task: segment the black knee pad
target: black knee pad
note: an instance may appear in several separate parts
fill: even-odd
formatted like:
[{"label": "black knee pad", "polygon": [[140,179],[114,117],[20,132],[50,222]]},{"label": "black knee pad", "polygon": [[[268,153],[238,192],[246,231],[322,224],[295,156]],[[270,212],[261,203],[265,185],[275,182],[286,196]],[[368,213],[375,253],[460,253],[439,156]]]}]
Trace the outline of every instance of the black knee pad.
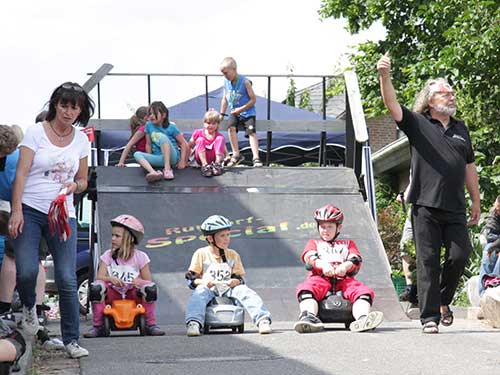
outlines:
[{"label": "black knee pad", "polygon": [[369,296],[371,295],[368,295],[364,294],[366,295],[362,295],[357,299],[360,299],[368,301],[370,304],[371,306],[373,302],[371,297]]},{"label": "black knee pad", "polygon": [[144,302],[153,302],[157,300],[158,289],[156,284],[153,283],[142,286],[140,289],[137,293],[138,296],[142,298]]},{"label": "black knee pad", "polygon": [[310,299],[315,299],[313,293],[309,291],[301,291],[298,296],[298,301],[299,303],[305,300]]},{"label": "black knee pad", "polygon": [[93,283],[90,285],[89,292],[89,300],[93,302],[104,302],[106,294],[106,288],[103,284],[99,283]]}]

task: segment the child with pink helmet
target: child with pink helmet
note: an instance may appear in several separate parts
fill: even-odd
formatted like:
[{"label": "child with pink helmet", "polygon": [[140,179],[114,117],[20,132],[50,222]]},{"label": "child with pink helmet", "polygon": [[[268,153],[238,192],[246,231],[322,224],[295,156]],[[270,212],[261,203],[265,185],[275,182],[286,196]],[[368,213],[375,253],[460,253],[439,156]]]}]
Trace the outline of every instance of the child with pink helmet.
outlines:
[{"label": "child with pink helmet", "polygon": [[104,336],[103,318],[105,305],[121,297],[120,289],[126,289],[128,285],[134,286],[126,291],[125,298],[134,300],[145,307],[146,335],[158,336],[166,334],[157,326],[154,309],[154,303],[157,297],[157,289],[156,284],[152,282],[152,277],[149,264],[150,260],[147,254],[135,248],[144,237],[144,227],[138,219],[131,215],[123,214],[111,220],[112,232],[111,249],[106,251],[100,258],[100,262],[95,282],[91,284],[89,297],[92,302],[93,318],[93,327],[83,337],[91,338]]}]

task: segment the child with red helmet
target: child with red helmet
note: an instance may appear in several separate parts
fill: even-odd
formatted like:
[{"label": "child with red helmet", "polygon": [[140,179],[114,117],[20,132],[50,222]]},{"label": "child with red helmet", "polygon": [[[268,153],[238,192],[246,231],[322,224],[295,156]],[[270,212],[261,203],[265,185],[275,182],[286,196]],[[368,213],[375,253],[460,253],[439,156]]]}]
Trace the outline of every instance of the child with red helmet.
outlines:
[{"label": "child with red helmet", "polygon": [[383,321],[383,314],[378,311],[370,311],[374,296],[373,290],[354,278],[361,267],[362,258],[353,240],[338,240],[344,217],[343,212],[335,206],[327,205],[316,210],[314,216],[317,223],[320,239],[312,239],[307,242],[302,254],[302,262],[313,266],[306,280],[297,286],[297,294],[300,311],[299,321],[295,323],[294,328],[299,333],[319,332],[325,327],[318,317],[318,302],[323,300],[332,287],[331,278],[336,278],[335,291],[342,291],[344,297],[352,302],[353,306],[352,312],[355,320],[350,326],[350,330],[356,332],[367,331],[375,328]]},{"label": "child with red helmet", "polygon": [[93,318],[93,327],[83,337],[91,338],[104,336],[103,318],[105,306],[114,300],[122,298],[121,292],[126,292],[125,297],[134,300],[139,303],[145,308],[146,330],[146,335],[158,336],[166,334],[156,325],[154,309],[154,303],[157,297],[157,286],[153,283],[149,264],[150,260],[147,254],[134,247],[144,238],[144,228],[141,222],[132,215],[124,214],[111,220],[112,232],[112,240],[111,249],[106,251],[100,258],[100,262],[95,282],[91,284],[89,297],[92,302]]}]

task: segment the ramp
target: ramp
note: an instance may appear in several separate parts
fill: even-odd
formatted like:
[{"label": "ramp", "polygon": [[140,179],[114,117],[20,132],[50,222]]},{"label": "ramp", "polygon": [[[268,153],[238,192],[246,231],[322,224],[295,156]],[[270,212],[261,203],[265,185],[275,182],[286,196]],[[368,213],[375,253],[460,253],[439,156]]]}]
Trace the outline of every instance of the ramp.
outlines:
[{"label": "ramp", "polygon": [[235,168],[218,177],[204,179],[196,169],[177,170],[174,181],[161,181],[147,185],[141,168],[98,167],[97,172],[99,245],[101,249],[108,249],[110,244],[110,219],[122,213],[132,213],[145,224],[146,236],[140,247],[149,254],[154,278],[161,288],[156,315],[160,324],[183,323],[186,303],[190,293],[184,279],[193,251],[207,244],[200,236],[199,224],[211,214],[222,214],[234,222],[230,247],[239,252],[247,272],[246,283],[259,293],[271,311],[275,321],[295,320],[298,315],[298,304],[295,297],[295,286],[307,276],[299,257],[307,240],[318,235],[312,213],[317,208],[330,202],[344,210],[346,218],[341,237],[353,239],[357,244],[365,261],[357,277],[375,290],[375,308],[383,311],[389,321],[405,319],[390,278],[390,269],[383,247],[368,209],[362,199],[353,171],[347,168]]}]

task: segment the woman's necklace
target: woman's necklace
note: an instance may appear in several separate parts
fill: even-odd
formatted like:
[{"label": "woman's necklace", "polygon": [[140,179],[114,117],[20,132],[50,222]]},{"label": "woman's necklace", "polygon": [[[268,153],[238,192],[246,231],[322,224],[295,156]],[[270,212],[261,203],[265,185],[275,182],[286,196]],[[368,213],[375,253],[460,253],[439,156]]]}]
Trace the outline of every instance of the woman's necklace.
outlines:
[{"label": "woman's necklace", "polygon": [[66,137],[72,133],[73,129],[73,127],[71,127],[69,133],[67,134],[59,134],[55,129],[52,123],[50,122],[49,121],[49,125],[54,133],[58,136],[60,142],[63,142],[65,137]]}]

